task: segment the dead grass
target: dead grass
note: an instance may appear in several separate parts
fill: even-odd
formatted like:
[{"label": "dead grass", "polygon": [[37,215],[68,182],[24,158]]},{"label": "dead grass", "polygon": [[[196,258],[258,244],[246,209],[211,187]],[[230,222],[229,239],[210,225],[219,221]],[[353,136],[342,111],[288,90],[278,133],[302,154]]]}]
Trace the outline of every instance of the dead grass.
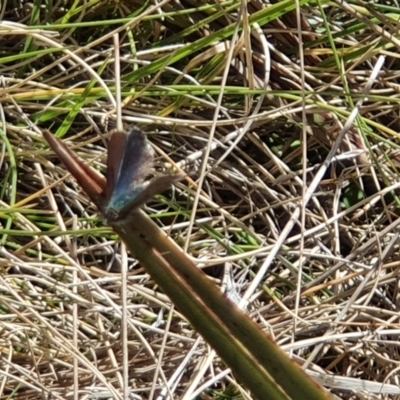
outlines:
[{"label": "dead grass", "polygon": [[[290,13],[292,2],[282,1],[270,7],[257,0],[245,5],[233,2],[194,4],[164,1],[157,5],[133,1],[53,4],[52,11],[45,2],[26,3],[9,1],[0,6],[1,243],[0,260],[1,398],[28,399],[46,398],[63,399],[122,398],[123,374],[127,374],[133,399],[190,398],[250,398],[132,258],[128,258],[117,237],[102,222],[95,209],[42,140],[41,131],[47,129],[60,136],[89,164],[104,172],[107,133],[115,124],[115,93],[113,33],[119,31],[124,125],[141,125],[159,155],[157,171],[169,170],[172,161],[189,173],[195,184],[181,184],[148,204],[145,209],[232,298],[250,301],[247,312],[339,399],[399,399],[399,218],[399,73],[398,8],[375,4],[301,2],[302,8]],[[344,125],[361,97],[381,54],[386,58],[347,134],[341,139]],[[124,359],[120,341],[121,318],[125,318],[129,328],[129,355]],[[129,266],[129,281],[122,285],[119,270]],[[128,298],[129,315],[121,315],[121,297]],[[329,154],[336,144],[340,150]]]}]

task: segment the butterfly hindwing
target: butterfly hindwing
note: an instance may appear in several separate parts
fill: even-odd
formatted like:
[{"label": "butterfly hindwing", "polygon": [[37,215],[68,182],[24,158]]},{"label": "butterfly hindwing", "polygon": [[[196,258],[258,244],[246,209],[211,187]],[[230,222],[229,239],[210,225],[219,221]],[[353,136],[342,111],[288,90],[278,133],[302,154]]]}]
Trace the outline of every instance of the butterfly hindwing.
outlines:
[{"label": "butterfly hindwing", "polygon": [[119,214],[119,218],[124,218],[128,216],[133,210],[139,207],[149,200],[153,198],[154,196],[163,192],[171,187],[173,183],[176,183],[184,178],[184,174],[180,174],[176,175],[165,175],[156,177],[151,180],[146,186],[143,190],[135,199],[135,200],[128,204],[123,208],[121,210]]}]

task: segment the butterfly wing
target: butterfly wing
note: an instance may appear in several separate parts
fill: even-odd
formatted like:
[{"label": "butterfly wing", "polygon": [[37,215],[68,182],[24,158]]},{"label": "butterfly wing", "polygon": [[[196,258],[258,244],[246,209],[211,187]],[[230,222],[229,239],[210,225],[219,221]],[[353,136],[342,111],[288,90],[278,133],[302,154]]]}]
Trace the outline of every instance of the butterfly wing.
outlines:
[{"label": "butterfly wing", "polygon": [[177,182],[181,180],[185,177],[185,174],[178,174],[174,175],[166,175],[157,177],[152,179],[143,189],[137,196],[133,201],[125,205],[118,213],[110,213],[106,216],[109,223],[115,223],[125,220],[133,215],[135,210],[156,195],[161,193],[166,190],[170,188],[172,184]]},{"label": "butterfly wing", "polygon": [[147,185],[143,182],[149,173],[153,163],[153,152],[144,135],[139,128],[135,127],[128,134],[118,131],[114,132],[109,142],[107,166],[107,199],[109,199],[107,207],[118,212],[137,198]]}]

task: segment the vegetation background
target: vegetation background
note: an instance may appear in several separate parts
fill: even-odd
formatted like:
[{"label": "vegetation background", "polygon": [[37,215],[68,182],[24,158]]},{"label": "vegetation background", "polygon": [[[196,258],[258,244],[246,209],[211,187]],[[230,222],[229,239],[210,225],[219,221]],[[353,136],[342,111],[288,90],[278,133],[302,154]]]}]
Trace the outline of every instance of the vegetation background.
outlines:
[{"label": "vegetation background", "polygon": [[[97,212],[42,138],[41,131],[48,128],[98,171],[105,171],[107,135],[115,125],[115,51],[119,51],[124,125],[142,127],[158,155],[156,171],[166,173],[175,165],[190,173],[191,182],[183,182],[146,205],[145,210],[232,299],[249,299],[248,314],[296,360],[337,396],[344,399],[400,399],[399,364],[399,170],[399,27],[400,9],[397,2],[259,0],[207,2],[163,0],[159,2],[121,1],[33,1],[1,0],[0,5],[0,158],[1,240],[0,257],[1,399],[121,398],[123,374],[128,372],[132,399],[190,398],[209,399],[251,398],[135,261],[128,257],[115,234],[104,225]],[[129,299],[129,357],[124,360],[120,340],[122,296]],[[129,267],[128,284],[122,286],[119,271]],[[115,48],[112,35],[119,33],[119,47]]]}]

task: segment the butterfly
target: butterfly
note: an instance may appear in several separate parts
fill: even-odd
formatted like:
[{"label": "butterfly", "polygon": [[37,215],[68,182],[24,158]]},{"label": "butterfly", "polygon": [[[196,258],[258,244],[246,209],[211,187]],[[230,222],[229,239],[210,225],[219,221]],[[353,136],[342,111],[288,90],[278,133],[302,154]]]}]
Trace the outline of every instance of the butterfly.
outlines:
[{"label": "butterfly", "polygon": [[113,225],[124,221],[142,205],[156,195],[166,190],[174,183],[182,179],[184,174],[164,175],[146,181],[153,165],[154,152],[142,131],[137,127],[133,127],[129,133],[116,130],[112,132],[108,145],[107,168],[106,179],[95,170],[88,166],[71,151],[63,142],[47,131],[43,132],[44,137],[53,150],[98,208],[108,224]]}]

